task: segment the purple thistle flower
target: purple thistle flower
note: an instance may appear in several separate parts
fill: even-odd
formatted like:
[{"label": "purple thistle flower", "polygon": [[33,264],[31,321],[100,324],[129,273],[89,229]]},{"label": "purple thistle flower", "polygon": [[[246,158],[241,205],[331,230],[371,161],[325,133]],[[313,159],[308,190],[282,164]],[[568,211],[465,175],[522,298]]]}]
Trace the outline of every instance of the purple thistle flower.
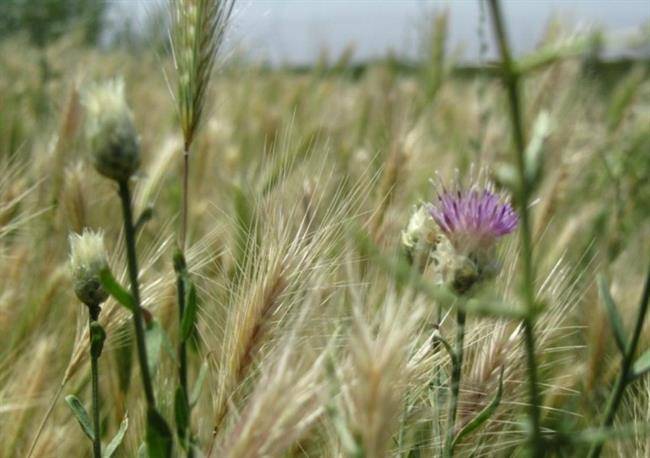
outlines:
[{"label": "purple thistle flower", "polygon": [[449,192],[443,188],[438,197],[438,202],[434,203],[430,209],[431,215],[440,228],[444,232],[456,249],[471,253],[477,249],[490,249],[499,238],[515,230],[518,222],[518,216],[509,203],[501,199],[497,194],[486,188],[481,190],[473,187],[469,190],[460,188],[454,192]]}]

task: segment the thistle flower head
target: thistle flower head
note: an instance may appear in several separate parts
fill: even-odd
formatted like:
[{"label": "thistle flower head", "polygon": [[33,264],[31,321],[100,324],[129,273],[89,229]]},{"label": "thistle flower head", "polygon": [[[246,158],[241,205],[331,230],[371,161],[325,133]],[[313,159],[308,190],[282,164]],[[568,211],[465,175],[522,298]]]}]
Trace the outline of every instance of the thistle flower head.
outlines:
[{"label": "thistle flower head", "polygon": [[96,307],[107,299],[108,295],[101,286],[100,277],[100,272],[104,269],[108,267],[107,257],[104,245],[102,232],[94,232],[85,228],[82,234],[70,234],[69,238],[70,248],[70,254],[69,261],[73,279],[74,289],[79,300],[90,307]]},{"label": "thistle flower head", "polygon": [[444,235],[445,243],[439,244],[431,255],[435,262],[435,272],[440,281],[448,284],[461,295],[467,292],[475,285],[495,275],[500,267],[494,252],[494,248],[498,239],[514,230],[518,222],[517,215],[508,201],[496,193],[489,184],[479,185],[477,180],[474,185],[466,188],[457,183],[451,191],[444,186],[440,185],[437,199],[429,208],[430,216]]},{"label": "thistle flower head", "polygon": [[84,93],[83,102],[87,113],[86,126],[86,131],[93,163],[98,172],[107,177],[119,181],[128,180],[136,171],[140,163],[139,140],[133,122],[132,115],[126,102],[124,92],[124,83],[120,78],[92,86]]},{"label": "thistle flower head", "polygon": [[430,211],[432,217],[457,250],[467,253],[490,250],[499,238],[515,230],[518,222],[518,217],[509,202],[502,198],[488,187],[482,188],[476,186],[466,189],[459,188],[451,191],[444,189],[438,195],[437,201],[432,206]]}]

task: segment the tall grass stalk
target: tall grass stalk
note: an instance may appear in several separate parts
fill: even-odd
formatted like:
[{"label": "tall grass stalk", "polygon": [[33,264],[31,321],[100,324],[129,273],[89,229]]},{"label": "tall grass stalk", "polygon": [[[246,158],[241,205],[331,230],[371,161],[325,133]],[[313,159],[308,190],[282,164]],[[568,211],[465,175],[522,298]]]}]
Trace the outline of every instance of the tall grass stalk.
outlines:
[{"label": "tall grass stalk", "polygon": [[[186,299],[190,285],[184,257],[187,241],[189,210],[189,190],[190,152],[199,126],[201,122],[215,60],[224,38],[227,22],[232,12],[235,0],[169,0],[172,19],[171,44],[178,81],[176,94],[183,140],[182,190],[181,201],[181,220],[179,234],[179,253],[174,261],[177,274],[177,292],[180,330],[187,309]],[[191,419],[188,386],[186,337],[180,336],[178,347],[179,368],[178,373],[181,407],[188,415],[187,425],[177,425],[179,434],[185,443],[190,458],[193,454],[190,442]]]},{"label": "tall grass stalk", "polygon": [[537,312],[537,304],[535,296],[533,252],[530,218],[528,206],[532,189],[532,185],[527,178],[525,152],[526,147],[519,92],[520,74],[512,58],[501,10],[498,0],[489,0],[489,4],[495,33],[501,57],[501,76],[507,91],[509,104],[509,109],[518,175],[518,185],[515,189],[516,204],[519,206],[521,247],[521,265],[523,274],[522,285],[522,294],[526,309],[526,316],[523,321],[524,337],[524,346],[526,354],[529,391],[529,397],[530,445],[533,456],[541,456],[543,452],[540,419],[537,366],[535,354],[535,338],[534,333],[535,319]]},{"label": "tall grass stalk", "polygon": [[171,46],[178,80],[176,98],[183,137],[182,198],[181,207],[181,222],[179,238],[179,244],[181,251],[185,249],[188,228],[189,182],[190,151],[202,118],[215,60],[223,42],[227,24],[235,4],[234,0],[169,0],[172,19]]}]

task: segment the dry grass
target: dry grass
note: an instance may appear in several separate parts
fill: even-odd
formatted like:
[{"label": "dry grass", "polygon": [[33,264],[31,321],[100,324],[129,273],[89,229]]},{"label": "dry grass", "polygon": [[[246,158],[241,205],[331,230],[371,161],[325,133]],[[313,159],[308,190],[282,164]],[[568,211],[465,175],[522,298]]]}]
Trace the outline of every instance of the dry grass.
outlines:
[{"label": "dry grass", "polygon": [[[237,63],[224,67],[201,93],[205,122],[193,141],[187,260],[199,293],[198,339],[190,346],[190,381],[196,380],[202,363],[209,362],[209,371],[192,416],[201,451],[229,457],[282,456],[438,456],[444,436],[449,355],[430,346],[439,304],[389,267],[399,260],[400,231],[406,226],[413,203],[433,198],[429,180],[436,171],[449,178],[456,167],[464,174],[473,162],[493,170],[512,156],[504,93],[497,81],[483,77],[458,77],[448,71],[451,61],[443,58],[445,68],[416,73],[403,72],[389,63],[370,64],[358,78],[345,70],[297,73]],[[29,78],[38,64],[38,52],[15,40],[0,44],[0,247],[0,456],[25,456],[46,410],[55,401],[33,456],[87,456],[90,448],[64,403],[55,397],[60,388],[89,400],[87,340],[66,267],[68,233],[87,227],[104,230],[116,277],[124,281],[122,239],[114,187],[90,168],[80,128],[83,116],[77,92],[91,81],[122,74],[141,140],[143,165],[134,185],[136,212],[153,205],[155,216],[138,235],[143,302],[176,342],[176,313],[172,251],[179,206],[182,140],[164,76],[174,66],[169,58],[81,49],[70,36],[47,48],[53,76],[47,82]],[[547,111],[552,127],[544,145],[544,173],[531,209],[534,219],[538,293],[546,308],[536,322],[545,432],[594,426],[616,372],[617,354],[593,286],[594,272],[607,271],[626,326],[631,326],[650,247],[649,200],[650,83],[636,74],[613,77],[587,73],[580,58],[557,62],[527,78],[524,90],[526,127],[530,130],[540,111]],[[498,409],[487,423],[457,446],[458,456],[507,456],[521,451],[525,438],[521,424],[527,401],[520,326],[514,321],[469,315],[458,425],[466,424],[494,396],[501,367],[504,371],[504,396]],[[127,409],[132,423],[118,456],[135,456],[144,433],[144,401],[136,369],[131,372],[132,339],[127,312],[112,301],[105,304],[101,319],[109,337],[101,361],[103,413],[107,442]],[[514,306],[518,305],[517,240],[501,246],[502,272],[486,289]],[[172,423],[176,361],[163,345],[154,384],[161,412]],[[647,422],[650,396],[647,380],[629,390],[618,423]],[[647,439],[638,435],[608,444],[609,456],[646,456]],[[442,336],[453,336],[454,324],[443,307]],[[355,236],[361,227],[376,246],[370,250]],[[632,97],[620,93],[633,84]],[[578,445],[570,453],[585,453]]]}]

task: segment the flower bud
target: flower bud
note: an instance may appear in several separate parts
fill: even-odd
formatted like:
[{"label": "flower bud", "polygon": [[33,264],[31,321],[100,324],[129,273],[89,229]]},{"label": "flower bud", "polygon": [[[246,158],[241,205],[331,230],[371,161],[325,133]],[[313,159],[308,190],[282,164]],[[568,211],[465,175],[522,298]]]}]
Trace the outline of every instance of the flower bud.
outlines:
[{"label": "flower bud", "polygon": [[132,115],[127,105],[124,94],[124,85],[122,80],[118,79],[95,85],[86,92],[83,99],[87,114],[86,131],[93,164],[99,173],[117,181],[126,181],[133,175],[139,166],[140,161],[139,148],[139,140],[133,122]]},{"label": "flower bud", "polygon": [[103,233],[84,229],[83,234],[72,234],[69,236],[70,250],[70,264],[75,292],[80,301],[92,308],[96,308],[107,299],[108,295],[101,285],[100,276],[101,271],[108,267],[108,263],[103,241]]},{"label": "flower bud", "polygon": [[410,218],[406,229],[402,231],[402,244],[409,256],[412,262],[422,270],[428,261],[429,255],[432,249],[436,245],[439,232],[435,223],[431,216],[428,208],[424,205],[416,206]]}]

